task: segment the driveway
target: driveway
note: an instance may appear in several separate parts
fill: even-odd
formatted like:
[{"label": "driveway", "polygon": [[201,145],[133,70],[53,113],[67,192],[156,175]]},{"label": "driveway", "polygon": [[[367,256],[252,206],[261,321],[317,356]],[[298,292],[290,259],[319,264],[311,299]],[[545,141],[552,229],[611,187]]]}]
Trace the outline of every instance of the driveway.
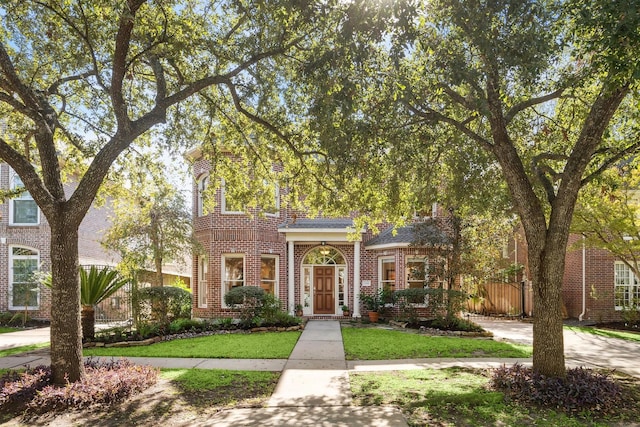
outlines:
[{"label": "driveway", "polygon": [[[568,363],[572,365],[612,369],[635,376],[640,378],[640,366],[636,361],[640,352],[640,343],[621,339],[604,337],[565,329],[564,334],[565,356]],[[494,334],[494,338],[518,343],[533,344],[532,324],[515,320],[498,320],[490,318],[477,318],[472,320]]]}]

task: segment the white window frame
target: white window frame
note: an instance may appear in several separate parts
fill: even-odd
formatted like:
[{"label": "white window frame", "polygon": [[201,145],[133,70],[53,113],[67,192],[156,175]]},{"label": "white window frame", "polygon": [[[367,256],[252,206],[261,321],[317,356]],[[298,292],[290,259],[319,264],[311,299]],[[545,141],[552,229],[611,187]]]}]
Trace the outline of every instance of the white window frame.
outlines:
[{"label": "white window frame", "polygon": [[224,179],[221,179],[221,186],[220,190],[221,196],[221,213],[224,214],[230,214],[235,215],[244,214],[244,211],[233,211],[227,210],[226,195],[226,184]]},{"label": "white window frame", "polygon": [[[410,282],[409,278],[410,272],[409,267],[409,263],[420,263],[424,264],[425,276],[423,282],[423,289],[427,289],[430,288],[429,283],[429,259],[425,257],[421,257],[413,256],[405,259],[405,272],[406,274],[405,289],[410,289]],[[428,304],[428,295],[426,295],[424,303],[412,303],[413,306],[418,307],[426,307]],[[413,280],[414,283],[418,280]]]},{"label": "white window frame", "polygon": [[267,210],[263,209],[264,214],[269,217],[279,217],[280,215],[280,190],[279,186],[275,183],[275,192],[274,196],[275,200],[275,211],[273,212],[268,212]]},{"label": "white window frame", "polygon": [[[635,275],[628,265],[621,261],[615,261],[614,266],[614,299],[613,303],[616,311],[620,311],[631,307],[640,305],[640,280]],[[629,302],[629,305],[618,305],[617,303],[619,299],[617,296],[619,289],[617,288],[621,288],[625,295],[624,302]]]},{"label": "white window frame", "polygon": [[[33,259],[35,256],[37,268],[33,271],[40,269],[40,251],[31,247],[19,245],[10,245],[8,254],[9,256],[9,268],[8,301],[9,310],[38,310],[40,307],[40,292],[39,285],[36,294],[36,306],[13,305],[14,270],[14,260],[25,259]],[[13,252],[15,248],[20,248],[35,252],[35,255],[14,255]]]},{"label": "white window frame", "polygon": [[[39,208],[28,191],[25,190],[20,196],[13,198],[9,199],[9,225],[24,226],[40,226],[40,210]],[[35,204],[36,208],[36,222],[30,223],[32,222],[26,223],[15,222],[14,213],[15,203],[22,201],[31,201]],[[11,169],[10,170],[9,177],[10,187],[12,190],[18,187],[15,182],[16,178],[22,183],[21,179],[17,173]]]},{"label": "white window frame", "polygon": [[[226,305],[224,297],[227,291],[226,286],[227,279],[226,278],[226,260],[233,258],[242,258],[243,262],[242,263],[243,267],[242,274],[242,286],[246,286],[246,278],[247,274],[246,265],[246,256],[243,254],[228,253],[230,254],[223,254],[221,258],[221,308],[230,308]],[[238,280],[234,280],[237,282]]]},{"label": "white window frame", "polygon": [[[396,290],[396,284],[397,270],[396,261],[395,257],[379,257],[378,260],[378,272],[379,284],[383,290],[386,283],[392,286],[392,290]],[[394,278],[389,280],[383,280],[384,271],[383,266],[385,263],[389,263],[393,264],[394,268]]]},{"label": "white window frame", "polygon": [[198,280],[197,284],[198,288],[198,308],[207,308],[208,288],[207,278],[208,268],[207,256],[198,256],[198,268],[197,272],[198,276]]},{"label": "white window frame", "polygon": [[206,174],[202,176],[197,180],[197,207],[196,205],[197,213],[197,217],[205,216],[204,211],[204,191],[208,188],[209,184],[210,176]]},{"label": "white window frame", "polygon": [[275,277],[272,281],[271,279],[266,280],[260,276],[260,285],[264,281],[270,282],[271,281],[273,282],[274,296],[278,299],[279,291],[279,256],[270,254],[261,254],[261,269],[262,267],[262,259],[264,258],[275,259]]}]

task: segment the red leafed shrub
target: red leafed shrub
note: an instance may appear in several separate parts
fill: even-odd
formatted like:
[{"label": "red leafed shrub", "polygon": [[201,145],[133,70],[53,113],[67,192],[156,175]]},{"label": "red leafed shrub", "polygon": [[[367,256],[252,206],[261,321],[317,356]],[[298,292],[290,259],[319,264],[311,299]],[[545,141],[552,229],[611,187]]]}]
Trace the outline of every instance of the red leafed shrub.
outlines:
[{"label": "red leafed shrub", "polygon": [[82,381],[67,384],[61,387],[50,385],[51,373],[50,368],[41,366],[21,373],[11,373],[0,379],[0,410],[10,406],[26,407],[26,413],[42,413],[70,408],[84,408],[95,405],[108,405],[140,392],[157,382],[158,370],[148,366],[137,366],[124,359],[115,361],[105,362],[90,360],[85,362],[86,376]]},{"label": "red leafed shrub", "polygon": [[504,366],[494,371],[491,384],[493,388],[504,393],[506,398],[543,407],[558,409],[570,413],[577,413],[585,411],[602,414],[610,413],[616,406],[622,402],[622,387],[607,374],[599,373],[583,368],[568,369],[566,379],[545,377],[522,365],[518,364],[511,367]]}]

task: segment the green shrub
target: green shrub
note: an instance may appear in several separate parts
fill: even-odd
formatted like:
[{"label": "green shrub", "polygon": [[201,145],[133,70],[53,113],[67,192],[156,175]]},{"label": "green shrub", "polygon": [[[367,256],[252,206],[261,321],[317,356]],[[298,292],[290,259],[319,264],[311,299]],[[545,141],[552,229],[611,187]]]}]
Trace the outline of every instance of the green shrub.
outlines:
[{"label": "green shrub", "polygon": [[191,319],[191,294],[185,290],[174,287],[167,286],[163,287],[150,287],[138,289],[136,298],[139,323],[137,326],[139,330],[143,324],[157,323],[164,328],[168,328],[171,321],[182,318],[187,319]]},{"label": "green shrub", "polygon": [[201,331],[206,329],[204,322],[198,320],[192,319],[179,318],[172,321],[169,326],[169,332],[173,334],[178,333],[189,331]]},{"label": "green shrub", "polygon": [[264,304],[266,294],[262,288],[251,286],[243,286],[233,288],[224,295],[225,303],[230,307],[239,310],[240,324],[242,328],[250,328],[258,325],[262,322],[260,319]]}]

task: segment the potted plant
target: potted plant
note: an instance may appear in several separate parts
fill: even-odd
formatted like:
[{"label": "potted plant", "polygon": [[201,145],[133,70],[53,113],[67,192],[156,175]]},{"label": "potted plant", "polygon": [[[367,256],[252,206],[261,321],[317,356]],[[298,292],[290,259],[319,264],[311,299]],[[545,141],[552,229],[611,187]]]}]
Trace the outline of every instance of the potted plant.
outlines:
[{"label": "potted plant", "polygon": [[347,305],[343,305],[342,308],[343,316],[349,316],[349,311],[350,313],[349,307]]},{"label": "potted plant", "polygon": [[298,317],[302,317],[303,315],[303,307],[301,304],[297,304],[295,307],[295,315]]},{"label": "potted plant", "polygon": [[361,300],[364,306],[368,312],[369,319],[372,323],[376,323],[378,321],[379,313],[383,298],[382,297],[382,289],[372,295],[366,294],[361,294]]}]

